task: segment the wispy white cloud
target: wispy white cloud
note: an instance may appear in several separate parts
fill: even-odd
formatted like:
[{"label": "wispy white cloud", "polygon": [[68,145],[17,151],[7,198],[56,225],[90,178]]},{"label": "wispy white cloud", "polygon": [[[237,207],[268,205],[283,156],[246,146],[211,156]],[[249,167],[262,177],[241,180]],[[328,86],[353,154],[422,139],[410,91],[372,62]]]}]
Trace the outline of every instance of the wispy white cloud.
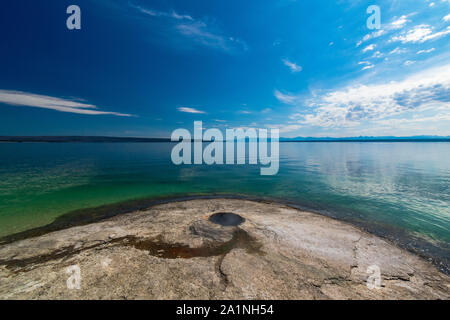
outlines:
[{"label": "wispy white cloud", "polygon": [[289,93],[285,94],[279,91],[280,90],[275,90],[274,93],[275,97],[281,102],[285,104],[289,104],[294,105],[298,103],[300,99],[301,98],[297,95],[294,95]]},{"label": "wispy white cloud", "polygon": [[373,44],[366,46],[362,51],[363,53],[374,50],[376,46],[375,44]]},{"label": "wispy white cloud", "polygon": [[195,43],[203,46],[222,50],[228,52],[233,52],[237,50],[243,51],[247,50],[247,46],[245,42],[234,37],[224,35],[217,27],[212,26],[204,21],[194,18],[190,15],[186,14],[180,14],[174,11],[168,12],[153,10],[131,4],[129,6],[145,15],[152,17],[162,17],[169,21],[169,26],[185,37],[190,39]]},{"label": "wispy white cloud", "polygon": [[174,11],[170,12],[166,12],[149,9],[145,8],[141,6],[130,4],[131,7],[139,11],[144,14],[155,17],[167,17],[179,20],[188,20],[192,21],[194,19],[189,15],[181,15],[177,13]]},{"label": "wispy white cloud", "polygon": [[379,51],[377,51],[373,53],[372,58],[381,58],[385,55]]},{"label": "wispy white cloud", "polygon": [[47,109],[63,112],[90,115],[111,115],[127,117],[133,116],[131,114],[127,114],[115,112],[104,111],[98,110],[98,107],[94,105],[80,102],[80,100],[72,99],[66,99],[18,91],[0,90],[0,103],[17,106],[24,106]]},{"label": "wispy white cloud", "polygon": [[374,65],[372,64],[370,64],[365,66],[361,69],[363,70],[366,70],[374,68]]},{"label": "wispy white cloud", "polygon": [[403,15],[389,24],[389,28],[392,29],[400,29],[404,27],[407,22],[409,22],[408,17],[408,15]]},{"label": "wispy white cloud", "polygon": [[433,32],[433,27],[429,25],[425,24],[421,24],[416,26],[412,29],[402,34],[391,37],[390,43],[391,42],[414,43],[422,43],[427,41],[436,39],[444,36],[450,33],[450,26],[443,30],[437,32]]},{"label": "wispy white cloud", "polygon": [[293,62],[292,62],[287,59],[282,59],[283,63],[292,71],[290,72],[296,73],[302,71],[302,67]]},{"label": "wispy white cloud", "polygon": [[388,53],[391,55],[394,54],[399,54],[406,53],[407,51],[406,49],[398,47],[397,47]]},{"label": "wispy white cloud", "polygon": [[238,39],[231,37],[226,37],[217,33],[213,33],[209,28],[207,24],[201,21],[192,21],[194,22],[178,24],[176,28],[179,32],[181,34],[192,39],[197,43],[205,46],[223,50],[227,51],[231,51],[235,48],[238,47],[244,50],[247,48],[245,43]]},{"label": "wispy white cloud", "polygon": [[420,50],[416,53],[419,54],[430,53],[436,50],[434,49],[436,48],[430,48],[432,49],[424,50]]},{"label": "wispy white cloud", "polygon": [[367,61],[362,61],[357,64],[362,65],[363,65],[362,70],[366,70],[374,68],[374,66],[371,62]]},{"label": "wispy white cloud", "polygon": [[184,107],[180,107],[176,109],[178,110],[178,111],[186,113],[201,114],[206,114],[206,112],[200,110],[194,109],[196,108]]},{"label": "wispy white cloud", "polygon": [[416,13],[412,13],[410,14],[401,16],[395,19],[391,22],[384,25],[382,29],[366,34],[361,40],[357,42],[356,47],[358,47],[364,43],[370,40],[374,40],[375,39],[393,32],[394,31],[404,28],[405,25],[411,21],[407,18],[409,17],[415,14]]},{"label": "wispy white cloud", "polygon": [[372,39],[377,38],[383,35],[386,32],[383,30],[379,30],[365,35],[357,44],[357,47],[359,47],[362,43]]},{"label": "wispy white cloud", "polygon": [[448,21],[450,21],[450,14],[449,14],[445,16],[444,15],[443,20],[447,22]]},{"label": "wispy white cloud", "polygon": [[171,14],[171,17],[178,20],[182,20],[184,19],[192,21],[194,19],[189,15],[181,15],[177,14],[174,10]]}]

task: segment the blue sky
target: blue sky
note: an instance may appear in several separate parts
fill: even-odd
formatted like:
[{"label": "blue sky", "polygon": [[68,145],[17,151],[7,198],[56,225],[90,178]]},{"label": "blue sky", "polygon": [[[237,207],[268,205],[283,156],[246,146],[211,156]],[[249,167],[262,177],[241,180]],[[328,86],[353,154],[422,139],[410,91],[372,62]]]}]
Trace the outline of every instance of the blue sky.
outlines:
[{"label": "blue sky", "polygon": [[[352,0],[227,0],[134,1],[102,0],[40,1],[17,0],[3,2],[0,17],[0,135],[97,135],[151,137],[168,137],[175,128],[192,128],[194,121],[202,120],[207,128],[216,127],[221,129],[238,127],[279,128],[282,137],[319,136],[450,135],[450,0],[392,0],[374,1]],[[81,9],[81,30],[67,30],[66,25],[66,7],[76,3]],[[378,5],[381,10],[381,29],[368,30],[366,9],[370,5]]]}]

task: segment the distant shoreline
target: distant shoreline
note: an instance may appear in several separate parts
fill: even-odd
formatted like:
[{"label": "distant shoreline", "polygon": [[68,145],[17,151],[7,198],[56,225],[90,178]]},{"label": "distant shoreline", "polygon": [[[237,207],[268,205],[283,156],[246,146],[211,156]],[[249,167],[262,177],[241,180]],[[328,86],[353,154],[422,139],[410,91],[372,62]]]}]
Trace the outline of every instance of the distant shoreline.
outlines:
[{"label": "distant shoreline", "polygon": [[[169,142],[178,143],[177,141],[172,141],[168,138],[145,138],[123,137],[90,136],[0,136],[0,143],[50,143],[165,143]],[[279,143],[292,142],[348,142],[450,142],[450,137],[415,136],[417,137],[362,137],[332,138],[328,137],[320,138],[280,138]],[[212,142],[208,140],[203,140],[203,142]]]}]

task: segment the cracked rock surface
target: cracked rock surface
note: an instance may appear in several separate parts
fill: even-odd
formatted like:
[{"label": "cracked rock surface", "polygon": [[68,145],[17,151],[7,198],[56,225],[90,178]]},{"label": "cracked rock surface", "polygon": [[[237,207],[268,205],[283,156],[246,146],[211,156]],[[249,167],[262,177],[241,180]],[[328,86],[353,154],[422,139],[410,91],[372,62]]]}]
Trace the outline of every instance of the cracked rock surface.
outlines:
[{"label": "cracked rock surface", "polygon": [[[49,233],[41,236],[22,240],[0,246],[0,298],[5,299],[450,299],[450,279],[428,262],[381,239],[337,220],[277,204],[227,199],[207,200],[195,200],[158,205],[145,210],[118,216],[99,222]],[[380,286],[369,290],[367,283],[377,277],[377,270],[380,270]],[[220,217],[224,223],[216,223],[210,217],[215,214]],[[74,271],[79,269],[79,278]]]}]

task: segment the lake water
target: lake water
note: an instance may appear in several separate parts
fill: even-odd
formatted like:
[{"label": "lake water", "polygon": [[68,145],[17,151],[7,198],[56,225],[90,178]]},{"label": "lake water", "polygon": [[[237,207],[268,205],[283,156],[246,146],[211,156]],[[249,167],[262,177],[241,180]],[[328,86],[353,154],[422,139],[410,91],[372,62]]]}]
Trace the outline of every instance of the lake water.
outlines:
[{"label": "lake water", "polygon": [[0,143],[0,237],[50,223],[58,216],[77,209],[94,207],[133,199],[194,194],[228,194],[285,201],[359,225],[394,239],[399,239],[405,245],[416,247],[448,265],[450,237],[450,143],[440,142],[398,142],[394,143],[368,142],[340,142],[336,143],[280,143],[280,169],[277,176],[260,176],[260,166],[241,165],[229,166],[174,166],[169,156],[174,143]]}]

